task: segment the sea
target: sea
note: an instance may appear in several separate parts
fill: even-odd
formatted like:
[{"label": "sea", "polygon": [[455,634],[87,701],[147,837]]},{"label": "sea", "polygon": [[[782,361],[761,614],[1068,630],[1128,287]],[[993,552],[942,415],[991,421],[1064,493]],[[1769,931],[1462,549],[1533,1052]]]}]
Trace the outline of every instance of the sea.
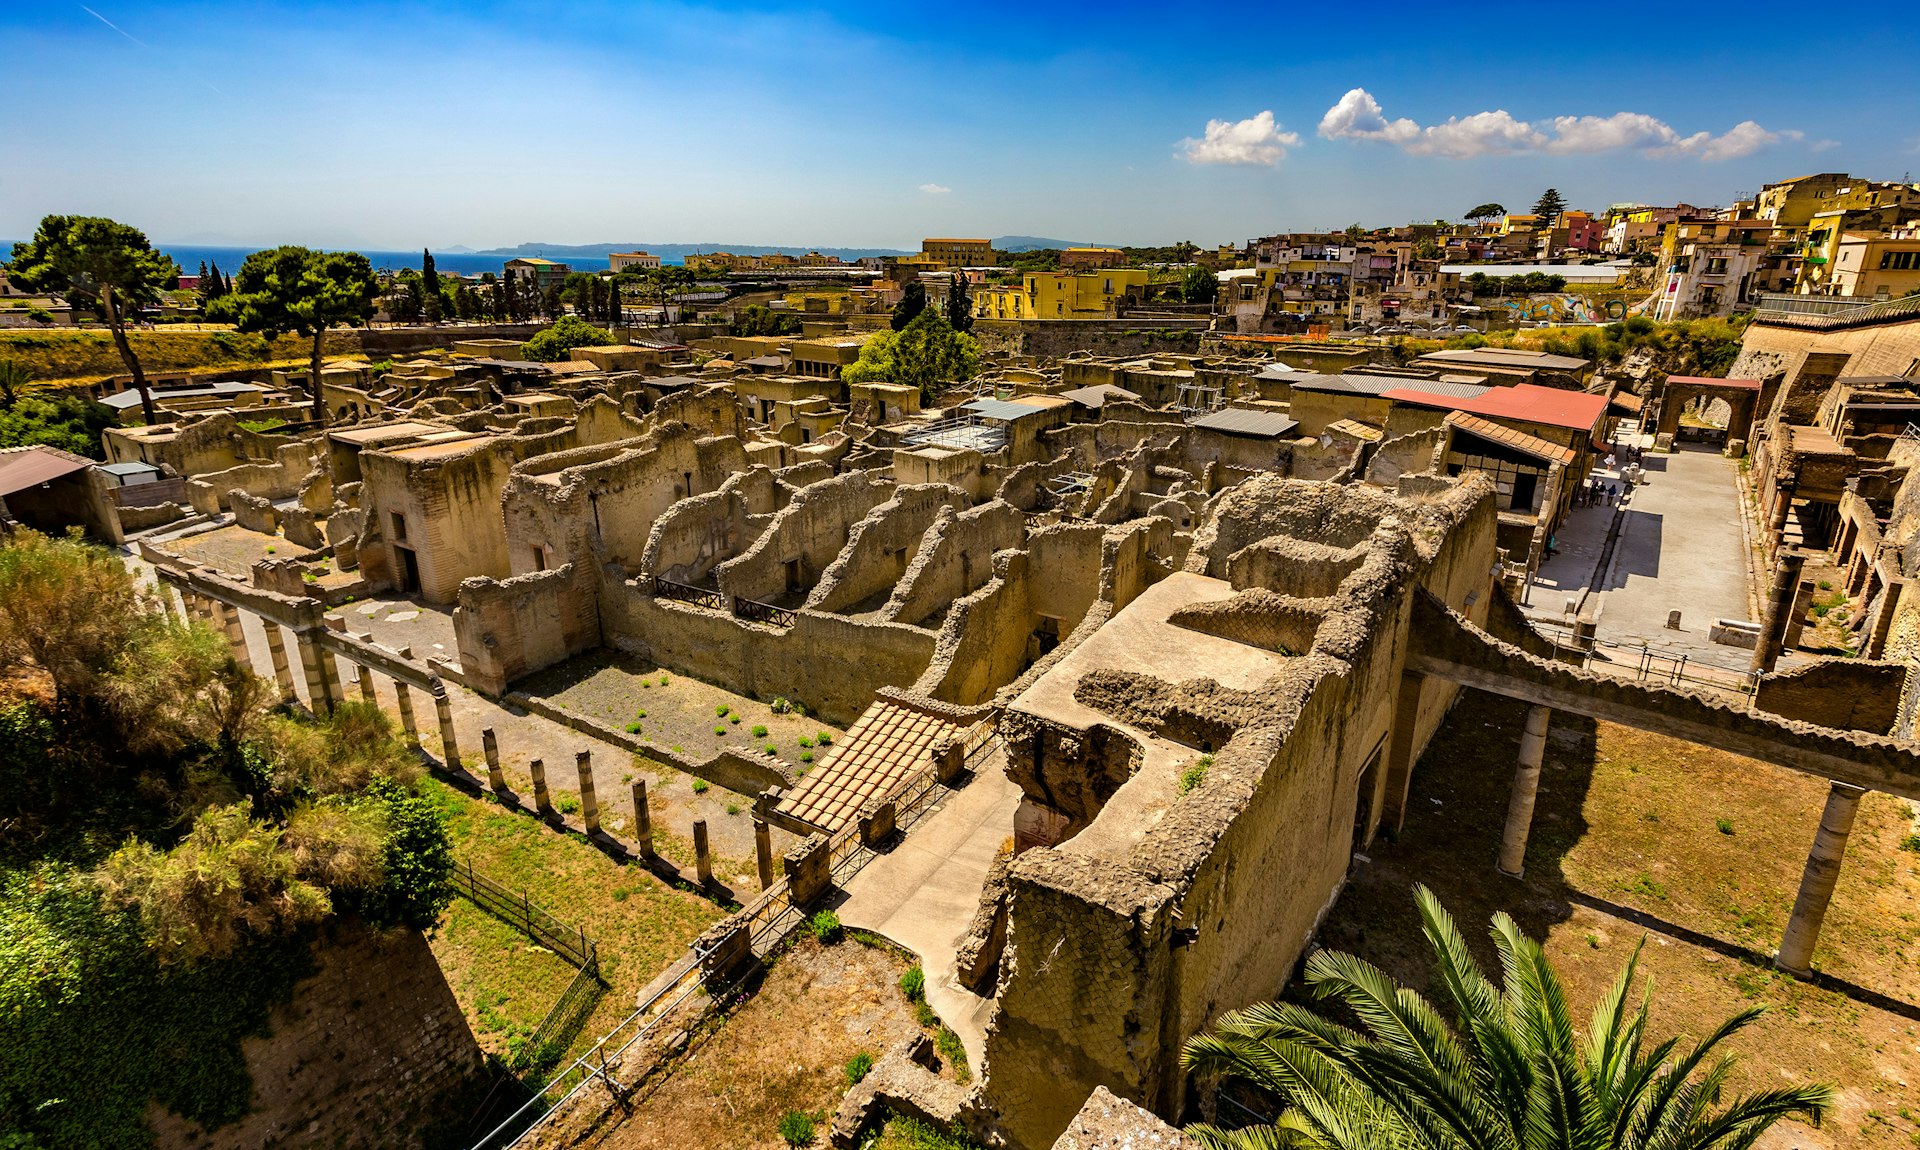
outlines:
[{"label": "sea", "polygon": [[[187,275],[198,274],[201,263],[216,264],[223,273],[229,275],[238,270],[247,255],[264,248],[160,244],[154,246],[170,255]],[[433,255],[438,272],[474,275],[484,272],[502,273],[505,260],[515,257],[507,254],[451,253],[435,251]],[[422,251],[378,251],[361,249],[376,270],[398,271],[421,266]],[[559,261],[569,263],[576,271],[605,271],[608,265],[606,258],[555,256]],[[14,241],[0,241],[0,263],[10,259]],[[663,263],[674,264],[681,262],[678,258],[663,257]]]}]

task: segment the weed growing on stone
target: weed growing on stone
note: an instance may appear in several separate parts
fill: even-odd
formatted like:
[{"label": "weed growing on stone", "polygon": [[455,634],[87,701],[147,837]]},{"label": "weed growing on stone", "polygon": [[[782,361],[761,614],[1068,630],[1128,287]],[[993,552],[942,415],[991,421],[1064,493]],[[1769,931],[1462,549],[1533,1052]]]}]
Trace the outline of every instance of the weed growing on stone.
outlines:
[{"label": "weed growing on stone", "polygon": [[711,787],[707,780],[700,778],[695,778],[691,785],[693,792],[697,794],[705,792]]},{"label": "weed growing on stone", "polygon": [[865,1051],[860,1051],[850,1058],[845,1065],[844,1072],[849,1085],[857,1085],[864,1079],[871,1070],[875,1060],[871,1054]]}]

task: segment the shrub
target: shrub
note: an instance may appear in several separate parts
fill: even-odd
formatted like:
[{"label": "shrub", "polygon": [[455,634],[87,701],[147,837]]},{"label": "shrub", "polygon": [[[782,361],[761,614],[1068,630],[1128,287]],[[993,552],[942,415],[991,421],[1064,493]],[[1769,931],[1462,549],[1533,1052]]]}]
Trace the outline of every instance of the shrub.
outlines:
[{"label": "shrub", "polygon": [[731,725],[738,725],[742,721],[740,716],[737,713],[727,716],[727,722]]},{"label": "shrub", "polygon": [[963,1045],[955,1032],[942,1024],[935,1036],[935,1049],[952,1068],[957,1082],[964,1084],[970,1082],[970,1070],[966,1053]]},{"label": "shrub", "polygon": [[1203,782],[1214,760],[1212,754],[1203,754],[1180,773],[1178,781],[1178,792],[1183,795],[1189,793]]},{"label": "shrub", "polygon": [[816,744],[822,747],[826,747],[831,745],[833,741],[832,733],[824,730],[819,732],[814,736]]},{"label": "shrub", "polygon": [[808,929],[816,940],[824,944],[831,944],[839,941],[842,935],[842,925],[836,913],[831,910],[822,910],[815,913],[808,921]]},{"label": "shrub", "polygon": [[630,722],[625,725],[624,729],[626,733],[638,735],[642,732],[642,724],[638,722]]},{"label": "shrub", "polygon": [[581,805],[579,799],[573,795],[560,795],[556,803],[557,809],[563,814],[573,814],[579,811]]},{"label": "shrub", "polygon": [[670,685],[670,676],[663,674],[658,678],[658,684],[663,687]]},{"label": "shrub", "polygon": [[814,746],[814,741],[810,736],[802,735],[797,740],[799,746],[803,748],[810,748]]},{"label": "shrub", "polygon": [[713,733],[717,736],[723,736],[727,734],[729,727],[723,723],[721,724],[716,724],[713,729]]},{"label": "shrub", "polygon": [[809,1115],[796,1111],[788,1111],[779,1120],[778,1131],[783,1140],[791,1147],[796,1148],[808,1146],[815,1140],[815,1120]]},{"label": "shrub", "polygon": [[728,802],[725,807],[725,813],[731,816],[736,816],[740,814],[742,809],[738,803]]},{"label": "shrub", "polygon": [[647,717],[647,712],[643,709],[637,709],[635,713],[635,719],[643,719]]},{"label": "shrub", "polygon": [[898,985],[903,994],[911,1001],[920,1002],[924,996],[925,981],[923,969],[916,963],[903,973],[898,980]]},{"label": "shrub", "polygon": [[848,1060],[844,1067],[844,1072],[849,1085],[858,1085],[870,1072],[874,1063],[874,1058],[870,1053],[863,1051],[857,1053]]},{"label": "shrub", "polygon": [[778,749],[776,744],[770,742],[763,745],[763,750],[768,756],[777,755]]},{"label": "shrub", "polygon": [[729,714],[730,708],[728,704],[720,704],[715,709],[715,713],[716,717],[724,718]]},{"label": "shrub", "polygon": [[708,781],[703,778],[695,778],[691,785],[692,791],[697,794],[704,793],[711,788]]},{"label": "shrub", "polygon": [[814,755],[809,751],[804,751],[798,757],[800,762],[805,763],[810,763],[814,761]]},{"label": "shrub", "polygon": [[769,728],[764,725],[755,725],[752,729],[752,735],[757,738],[765,738],[769,732]]},{"label": "shrub", "polygon": [[787,714],[792,711],[793,705],[790,701],[783,697],[777,697],[770,703],[770,710],[776,714]]},{"label": "shrub", "polygon": [[1727,818],[1722,817],[1715,819],[1715,825],[1720,834],[1732,836],[1736,832],[1733,823]]},{"label": "shrub", "polygon": [[547,362],[565,359],[572,348],[587,346],[601,346],[614,342],[611,332],[593,325],[578,317],[564,315],[552,325],[538,333],[523,344],[522,353],[526,359],[539,362]]}]

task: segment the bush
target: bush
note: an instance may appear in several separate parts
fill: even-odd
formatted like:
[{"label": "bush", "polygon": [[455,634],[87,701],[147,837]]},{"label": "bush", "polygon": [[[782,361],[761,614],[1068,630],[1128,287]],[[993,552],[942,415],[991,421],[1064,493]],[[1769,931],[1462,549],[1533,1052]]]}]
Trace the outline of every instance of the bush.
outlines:
[{"label": "bush", "polygon": [[815,1140],[815,1121],[810,1115],[796,1111],[788,1111],[779,1119],[778,1132],[790,1147],[797,1148],[808,1146]]},{"label": "bush", "polygon": [[638,722],[630,722],[623,727],[626,733],[637,735],[642,733],[642,724]]},{"label": "bush", "polygon": [[1733,823],[1727,818],[1722,817],[1715,819],[1715,824],[1717,829],[1721,834],[1730,836],[1735,834],[1735,829]]},{"label": "bush", "polygon": [[800,762],[805,763],[812,763],[814,760],[814,756],[811,751],[803,751],[798,757]]},{"label": "bush", "polygon": [[773,756],[778,754],[778,749],[776,744],[770,742],[765,744],[762,749],[766,755]]},{"label": "bush", "polygon": [[836,913],[831,910],[822,910],[815,913],[808,921],[808,929],[816,940],[824,944],[831,944],[839,941],[842,935],[842,924]]},{"label": "bush", "polygon": [[692,792],[697,794],[704,793],[711,788],[708,781],[703,778],[695,778],[691,785]]},{"label": "bush", "polygon": [[964,1085],[970,1081],[970,1070],[966,1052],[956,1033],[948,1027],[941,1025],[935,1037],[935,1049],[953,1070],[956,1081]]},{"label": "bush", "polygon": [[872,1068],[875,1060],[870,1053],[863,1051],[857,1053],[848,1060],[844,1067],[844,1073],[849,1085],[856,1085],[863,1081]]},{"label": "bush", "polygon": [[752,735],[756,738],[765,738],[769,732],[768,726],[756,724],[751,731]]},{"label": "bush", "polygon": [[716,724],[713,729],[713,733],[717,736],[723,736],[727,734],[729,727],[723,723],[721,724]]},{"label": "bush", "polygon": [[786,714],[792,712],[793,706],[790,701],[783,697],[777,697],[770,703],[770,710],[776,714]]},{"label": "bush", "polygon": [[909,1001],[916,1002],[923,1001],[925,985],[924,970],[916,963],[903,973],[898,980],[899,988]]},{"label": "bush", "polygon": [[1203,754],[1180,773],[1178,781],[1178,792],[1183,795],[1189,793],[1203,782],[1214,760],[1212,754]]},{"label": "bush", "polygon": [[727,722],[731,725],[738,725],[742,721],[741,716],[736,713],[727,716]]},{"label": "bush", "polygon": [[816,744],[822,747],[830,746],[833,742],[833,738],[832,733],[824,730],[818,732],[814,737]]},{"label": "bush", "polygon": [[725,718],[728,714],[730,710],[729,706],[725,704],[720,704],[715,709],[715,716],[721,718]]},{"label": "bush", "polygon": [[810,736],[802,735],[797,740],[799,746],[803,748],[810,748],[815,745],[814,741]]}]

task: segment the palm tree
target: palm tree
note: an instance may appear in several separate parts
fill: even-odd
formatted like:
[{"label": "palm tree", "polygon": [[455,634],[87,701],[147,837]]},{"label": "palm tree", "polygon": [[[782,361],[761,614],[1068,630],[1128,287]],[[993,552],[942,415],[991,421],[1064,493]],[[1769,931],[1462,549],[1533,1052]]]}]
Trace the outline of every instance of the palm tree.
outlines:
[{"label": "palm tree", "polygon": [[1452,1025],[1434,1004],[1353,955],[1323,950],[1308,960],[1305,977],[1316,994],[1345,1002],[1365,1030],[1350,1029],[1297,1004],[1265,1003],[1224,1016],[1185,1046],[1183,1063],[1200,1074],[1238,1077],[1278,1094],[1288,1105],[1274,1125],[1231,1131],[1196,1125],[1187,1132],[1213,1150],[1715,1150],[1743,1150],[1783,1116],[1802,1116],[1816,1123],[1836,1097],[1832,1085],[1813,1084],[1754,1092],[1721,1107],[1721,1093],[1733,1061],[1713,1051],[1763,1012],[1755,1007],[1735,1015],[1682,1054],[1678,1037],[1648,1047],[1649,984],[1636,1011],[1627,1009],[1639,949],[1594,1011],[1584,1042],[1576,1037],[1564,987],[1538,944],[1525,937],[1505,912],[1492,919],[1503,987],[1484,976],[1451,918],[1429,889],[1419,885],[1416,897],[1438,976],[1454,1013]]}]

